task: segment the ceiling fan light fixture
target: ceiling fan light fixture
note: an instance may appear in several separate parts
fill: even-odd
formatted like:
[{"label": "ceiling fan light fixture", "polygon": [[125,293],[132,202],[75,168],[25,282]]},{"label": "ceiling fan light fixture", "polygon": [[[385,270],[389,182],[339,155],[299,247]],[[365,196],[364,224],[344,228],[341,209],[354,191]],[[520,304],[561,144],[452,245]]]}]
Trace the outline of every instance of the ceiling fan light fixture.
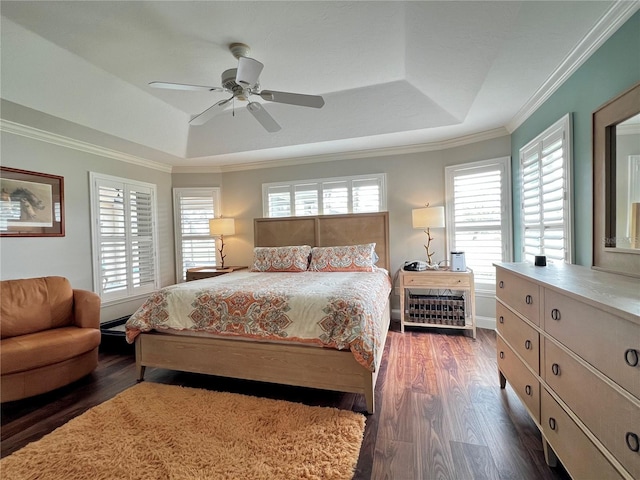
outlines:
[{"label": "ceiling fan light fixture", "polygon": [[236,77],[236,83],[243,86],[252,87],[257,84],[259,76],[264,66],[262,63],[254,59],[247,57],[241,57],[238,62]]}]

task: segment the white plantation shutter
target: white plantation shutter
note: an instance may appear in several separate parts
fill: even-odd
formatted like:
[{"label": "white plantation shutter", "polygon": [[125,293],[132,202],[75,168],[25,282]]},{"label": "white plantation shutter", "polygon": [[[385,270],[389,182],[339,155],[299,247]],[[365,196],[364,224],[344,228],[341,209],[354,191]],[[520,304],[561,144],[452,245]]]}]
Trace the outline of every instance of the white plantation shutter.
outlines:
[{"label": "white plantation shutter", "polygon": [[109,293],[125,289],[127,277],[126,228],[126,220],[124,204],[124,192],[123,185],[113,186],[103,184],[98,185],[100,206],[99,211],[99,226],[100,266],[102,278],[102,293]]},{"label": "white plantation shutter", "polygon": [[176,269],[179,282],[186,280],[186,270],[193,267],[216,266],[216,239],[209,235],[209,219],[219,216],[220,188],[211,188],[174,188],[174,215],[176,238]]},{"label": "white plantation shutter", "polygon": [[350,212],[349,203],[350,197],[348,183],[346,180],[338,180],[340,181],[325,182],[322,184],[323,200],[323,210],[324,214],[346,214]]},{"label": "white plantation shutter", "polygon": [[134,185],[129,191],[130,223],[130,235],[131,245],[130,250],[132,270],[132,280],[134,289],[141,288],[155,289],[156,268],[155,259],[156,254],[154,246],[155,239],[154,230],[154,195],[152,189],[145,189]]},{"label": "white plantation shutter", "polygon": [[104,303],[149,293],[158,287],[158,269],[156,249],[155,186],[148,184],[91,173],[92,223],[92,234],[94,246],[94,288],[100,295]]},{"label": "white plantation shutter", "polygon": [[358,213],[375,212],[379,210],[381,190],[379,182],[377,178],[352,179],[353,205],[352,213]]},{"label": "white plantation shutter", "polygon": [[495,273],[494,262],[507,261],[511,259],[511,246],[510,233],[511,229],[510,198],[510,157],[501,158],[448,167],[445,168],[447,209],[448,251],[464,251],[467,266],[473,270],[476,283],[491,285],[495,284]]},{"label": "white plantation shutter", "polygon": [[570,116],[567,115],[521,149],[520,154],[522,189],[522,210],[523,252],[524,260],[533,262],[535,255],[545,255],[551,260],[572,262],[571,238],[570,196],[570,133],[571,129]]},{"label": "white plantation shutter", "polygon": [[539,152],[536,147],[521,154],[522,199],[522,221],[524,226],[523,247],[525,252],[530,251],[539,252],[541,248],[540,228],[536,229],[530,227],[536,225],[540,226],[542,224],[540,195],[540,185]]},{"label": "white plantation shutter", "polygon": [[319,197],[318,195],[319,185],[314,183],[312,184],[299,184],[294,186],[294,211],[295,216],[308,216],[317,215],[319,210]]},{"label": "white plantation shutter", "polygon": [[268,187],[266,192],[267,198],[268,212],[264,213],[268,217],[285,217],[292,216],[291,205],[292,205],[291,194],[291,188],[287,185],[283,186],[275,185]]},{"label": "white plantation shutter", "polygon": [[375,174],[366,176],[355,176],[302,181],[283,184],[281,183],[263,184],[263,213],[267,217],[341,214],[350,213],[377,212],[386,210],[386,174]]}]

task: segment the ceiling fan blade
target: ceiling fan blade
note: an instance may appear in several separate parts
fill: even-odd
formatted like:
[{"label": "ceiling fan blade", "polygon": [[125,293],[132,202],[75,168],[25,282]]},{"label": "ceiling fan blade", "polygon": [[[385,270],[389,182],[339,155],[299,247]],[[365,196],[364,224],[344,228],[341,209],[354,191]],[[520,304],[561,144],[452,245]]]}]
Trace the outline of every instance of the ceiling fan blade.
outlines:
[{"label": "ceiling fan blade", "polygon": [[260,92],[260,96],[265,100],[273,102],[284,103],[294,105],[317,108],[321,108],[324,104],[324,100],[322,96],[309,95],[275,91],[269,90],[264,90]]},{"label": "ceiling fan blade", "polygon": [[247,57],[238,57],[238,64],[236,76],[236,83],[245,86],[249,86],[251,87],[257,84],[259,76],[264,66],[262,63],[254,59]]},{"label": "ceiling fan blade", "polygon": [[227,99],[221,100],[190,120],[189,124],[198,126],[204,124],[210,120],[218,114],[224,110],[221,107],[231,101],[234,97],[233,96]]},{"label": "ceiling fan blade", "polygon": [[151,87],[156,88],[178,90],[201,91],[225,91],[225,89],[221,87],[204,86],[196,85],[182,84],[166,82],[159,82],[155,81],[148,84]]},{"label": "ceiling fan blade", "polygon": [[273,118],[263,107],[260,103],[255,102],[251,102],[246,106],[249,111],[268,132],[273,133],[282,130],[280,126]]}]

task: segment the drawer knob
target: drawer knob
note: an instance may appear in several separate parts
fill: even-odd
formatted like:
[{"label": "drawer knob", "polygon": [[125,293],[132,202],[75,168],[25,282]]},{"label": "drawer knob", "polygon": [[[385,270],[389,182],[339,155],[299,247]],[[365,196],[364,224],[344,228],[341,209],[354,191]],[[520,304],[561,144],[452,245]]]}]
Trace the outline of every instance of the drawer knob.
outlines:
[{"label": "drawer knob", "polygon": [[561,317],[560,310],[556,308],[555,308],[551,310],[551,318],[554,320],[559,321]]},{"label": "drawer knob", "polygon": [[627,432],[625,436],[625,440],[628,447],[631,451],[635,452],[639,452],[640,450],[640,443],[638,435],[632,432]]},{"label": "drawer knob", "polygon": [[504,353],[505,352],[501,351],[499,353],[500,358],[503,359],[504,359]]},{"label": "drawer knob", "polygon": [[499,323],[503,324],[504,322],[504,318],[505,317],[501,316],[499,318]]},{"label": "drawer knob", "polygon": [[625,361],[629,366],[633,367],[638,366],[639,360],[639,355],[637,350],[635,349],[630,348],[625,351]]},{"label": "drawer knob", "polygon": [[499,288],[504,288],[504,283],[505,282],[501,281],[499,283]]},{"label": "drawer knob", "polygon": [[551,417],[549,419],[549,424],[550,428],[554,431],[556,430],[556,422],[555,418]]},{"label": "drawer knob", "polygon": [[525,387],[525,391],[527,395],[532,395],[532,387],[530,385],[526,385]]},{"label": "drawer knob", "polygon": [[553,363],[551,369],[553,374],[557,376],[560,374],[560,368],[558,364],[557,363]]},{"label": "drawer knob", "polygon": [[526,340],[525,343],[525,347],[528,351],[529,350],[532,348],[532,342],[530,340]]},{"label": "drawer knob", "polygon": [[533,303],[533,297],[530,295],[526,295],[525,299],[525,303],[528,305],[534,304]]}]

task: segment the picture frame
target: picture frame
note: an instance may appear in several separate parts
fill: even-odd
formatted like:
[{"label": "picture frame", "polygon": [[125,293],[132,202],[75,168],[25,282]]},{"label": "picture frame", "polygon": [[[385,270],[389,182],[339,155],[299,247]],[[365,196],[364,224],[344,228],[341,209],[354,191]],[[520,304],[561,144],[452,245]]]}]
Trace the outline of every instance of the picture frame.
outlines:
[{"label": "picture frame", "polygon": [[64,177],[0,166],[0,237],[60,237],[65,235],[64,209]]}]

